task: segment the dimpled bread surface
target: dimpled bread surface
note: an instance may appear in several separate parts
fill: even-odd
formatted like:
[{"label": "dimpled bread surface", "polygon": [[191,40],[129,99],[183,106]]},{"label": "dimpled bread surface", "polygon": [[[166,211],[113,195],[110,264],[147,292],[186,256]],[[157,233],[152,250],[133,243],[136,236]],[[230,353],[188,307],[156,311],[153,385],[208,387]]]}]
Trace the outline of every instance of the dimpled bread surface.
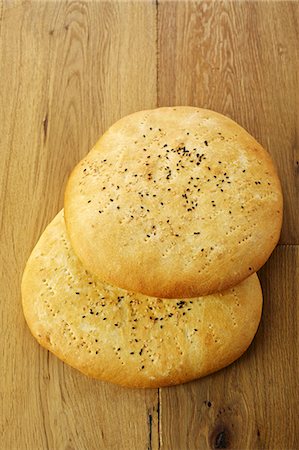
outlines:
[{"label": "dimpled bread surface", "polygon": [[71,248],[61,211],[46,229],[32,252],[25,269],[22,282],[22,298],[25,317],[32,333],[39,343],[66,362],[89,376],[131,387],[156,387],[181,383],[206,375],[231,363],[245,351],[253,339],[260,320],[262,305],[262,295],[258,277],[254,274],[238,285],[224,292],[201,298],[171,300],[154,298],[128,292],[101,282],[84,269]]},{"label": "dimpled bread surface", "polygon": [[70,177],[65,194],[65,215],[68,232],[73,249],[88,270],[107,282],[132,291],[163,298],[179,298],[205,295],[232,287],[256,271],[264,264],[278,241],[282,222],[282,197],[280,183],[269,154],[240,126],[228,118],[212,111],[191,107],[169,107],[135,113],[120,120],[107,131],[90,152],[77,166]]}]

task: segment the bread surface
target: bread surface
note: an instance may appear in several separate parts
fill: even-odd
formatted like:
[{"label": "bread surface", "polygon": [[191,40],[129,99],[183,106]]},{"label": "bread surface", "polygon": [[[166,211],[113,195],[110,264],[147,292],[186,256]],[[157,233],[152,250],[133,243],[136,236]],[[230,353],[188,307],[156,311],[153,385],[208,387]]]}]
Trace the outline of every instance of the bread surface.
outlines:
[{"label": "bread surface", "polygon": [[92,150],[75,168],[68,182],[65,197],[66,224],[73,249],[88,270],[107,282],[129,290],[157,297],[179,298],[210,294],[233,286],[255,272],[264,264],[278,241],[282,222],[282,197],[280,183],[274,166],[269,155],[256,140],[237,124],[228,118],[212,111],[191,107],[168,107],[135,113],[120,120],[105,133]]},{"label": "bread surface", "polygon": [[22,299],[25,318],[33,335],[40,344],[64,361],[89,376],[130,387],[158,387],[187,382],[222,368],[237,359],[249,346],[256,332],[260,320],[262,305],[262,294],[257,275],[253,275],[235,287],[224,292],[205,297],[189,299],[158,299],[128,292],[100,281],[84,269],[71,247],[66,231],[62,210],[46,229],[34,249],[27,263],[22,280]]}]

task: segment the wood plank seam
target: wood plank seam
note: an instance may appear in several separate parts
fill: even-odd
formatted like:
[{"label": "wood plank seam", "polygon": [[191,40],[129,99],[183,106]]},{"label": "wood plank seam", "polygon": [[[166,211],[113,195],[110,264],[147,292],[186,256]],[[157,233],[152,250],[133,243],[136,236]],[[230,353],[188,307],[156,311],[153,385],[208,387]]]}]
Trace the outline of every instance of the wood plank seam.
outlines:
[{"label": "wood plank seam", "polygon": [[162,388],[158,388],[158,448],[159,450],[162,449],[162,424],[161,417],[162,397]]},{"label": "wood plank seam", "polygon": [[4,6],[3,1],[5,0],[0,0],[0,37],[1,35],[2,24],[3,14],[3,10]]},{"label": "wood plank seam", "polygon": [[160,106],[159,103],[159,0],[155,0],[156,16],[156,96],[157,102],[156,107]]},{"label": "wood plank seam", "polygon": [[[155,0],[156,18],[156,96],[157,102],[156,107],[160,106],[159,103],[159,0]],[[158,388],[157,391],[157,411],[158,441],[158,450],[162,449],[162,432],[161,411],[161,404],[162,406],[161,400],[162,388]]]}]

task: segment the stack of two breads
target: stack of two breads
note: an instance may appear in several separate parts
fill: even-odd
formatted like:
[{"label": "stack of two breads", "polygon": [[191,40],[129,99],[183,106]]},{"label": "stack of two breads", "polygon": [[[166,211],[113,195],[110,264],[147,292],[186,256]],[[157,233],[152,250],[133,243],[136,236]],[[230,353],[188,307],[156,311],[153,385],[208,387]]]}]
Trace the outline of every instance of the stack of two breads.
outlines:
[{"label": "stack of two breads", "polygon": [[233,362],[248,348],[257,330],[262,311],[262,294],[256,271],[265,263],[278,241],[282,218],[282,195],[278,176],[268,153],[242,128],[227,117],[211,111],[190,107],[172,107],[139,112],[123,118],[111,127],[72,172],[66,188],[64,208],[47,227],[30,256],[22,280],[23,309],[28,325],[38,342],[66,362],[89,376],[131,387],[158,387],[186,382],[217,370]]}]

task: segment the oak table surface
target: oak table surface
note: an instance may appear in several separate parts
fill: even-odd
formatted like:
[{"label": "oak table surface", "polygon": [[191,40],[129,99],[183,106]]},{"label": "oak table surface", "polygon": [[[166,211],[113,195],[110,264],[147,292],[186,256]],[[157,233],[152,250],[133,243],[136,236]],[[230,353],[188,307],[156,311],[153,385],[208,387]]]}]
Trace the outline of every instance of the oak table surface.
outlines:
[{"label": "oak table surface", "polygon": [[[0,257],[1,307],[0,448],[7,450],[58,450],[128,449],[201,450],[223,448],[241,450],[299,450],[298,290],[298,220],[299,74],[299,1],[196,1],[44,1],[0,0],[0,186],[1,206]],[[148,390],[126,389],[87,378],[64,364],[36,343],[26,326],[21,308],[20,281],[24,265],[41,232],[63,205],[64,188],[71,170],[108,126],[124,115],[138,110],[168,105],[192,105],[213,109],[231,117],[242,125],[266,147],[277,164],[284,191],[284,225],[279,245],[260,273],[264,296],[263,318],[254,342],[244,356],[226,369],[197,381],[176,387]]]}]

